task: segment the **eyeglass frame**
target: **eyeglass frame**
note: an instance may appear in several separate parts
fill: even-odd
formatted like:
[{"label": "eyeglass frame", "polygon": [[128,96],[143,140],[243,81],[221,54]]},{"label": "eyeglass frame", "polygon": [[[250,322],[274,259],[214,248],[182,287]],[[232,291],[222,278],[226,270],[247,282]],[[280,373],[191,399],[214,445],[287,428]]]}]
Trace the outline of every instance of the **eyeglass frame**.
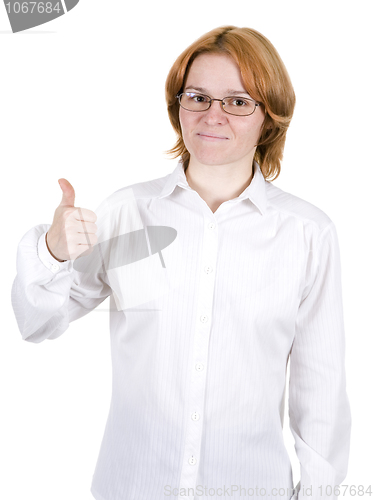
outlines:
[{"label": "eyeglass frame", "polygon": [[235,98],[239,98],[241,97],[235,96],[227,96],[222,99],[218,99],[212,98],[208,95],[197,92],[190,92],[193,93],[207,97],[209,100],[209,105],[207,109],[203,110],[192,110],[185,108],[181,105],[180,99],[183,94],[187,94],[187,92],[181,92],[174,97],[178,99],[179,105],[184,109],[188,111],[195,112],[203,112],[209,110],[213,101],[219,101],[221,104],[221,109],[228,114],[232,116],[251,116],[256,110],[259,105],[260,107],[260,103],[259,103],[253,99],[244,97],[241,98],[243,99],[249,100],[255,103],[255,107],[253,111],[251,113],[244,115],[239,115],[231,113],[224,109],[224,105],[223,102],[225,99],[232,98],[237,97]]}]

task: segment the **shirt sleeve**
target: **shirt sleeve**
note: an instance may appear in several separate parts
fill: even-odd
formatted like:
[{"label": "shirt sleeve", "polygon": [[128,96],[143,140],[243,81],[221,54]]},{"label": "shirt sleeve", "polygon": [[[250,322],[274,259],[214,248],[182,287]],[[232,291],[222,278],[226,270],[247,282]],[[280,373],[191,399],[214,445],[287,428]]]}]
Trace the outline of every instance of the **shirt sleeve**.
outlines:
[{"label": "shirt sleeve", "polygon": [[55,339],[66,331],[70,322],[82,317],[103,302],[111,293],[111,288],[106,279],[106,274],[101,273],[93,274],[77,272],[73,267],[73,261],[59,262],[49,253],[45,240],[45,235],[51,225],[41,224],[31,229],[22,237],[17,250],[16,268],[17,272],[11,291],[11,300],[19,330],[23,340],[38,343],[46,339]]},{"label": "shirt sleeve", "polygon": [[46,238],[47,230],[38,238],[37,249],[38,256],[45,266],[49,269],[55,274],[65,269],[71,270],[70,261],[68,260],[61,262],[54,258],[48,249],[46,242]]},{"label": "shirt sleeve", "polygon": [[346,391],[345,360],[345,340],[342,299],[340,253],[335,225],[331,222],[321,232],[315,245],[310,251],[308,260],[306,284],[297,314],[294,339],[290,356],[289,406],[290,428],[295,440],[295,448],[300,464],[300,481],[296,487],[298,500],[337,500],[334,487],[340,485],[347,473],[350,442],[351,420],[350,407]]}]

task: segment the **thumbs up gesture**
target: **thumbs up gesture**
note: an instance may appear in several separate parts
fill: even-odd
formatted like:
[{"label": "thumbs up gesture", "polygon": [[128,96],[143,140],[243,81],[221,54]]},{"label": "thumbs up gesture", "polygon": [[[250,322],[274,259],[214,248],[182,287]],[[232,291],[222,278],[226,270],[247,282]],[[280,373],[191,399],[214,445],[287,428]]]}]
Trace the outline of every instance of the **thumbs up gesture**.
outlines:
[{"label": "thumbs up gesture", "polygon": [[67,180],[62,178],[59,183],[63,193],[61,201],[55,212],[52,224],[47,233],[46,241],[49,251],[53,257],[60,261],[69,260],[74,260],[80,256],[83,252],[90,253],[97,242],[97,237],[96,235],[97,227],[95,223],[97,219],[96,214],[90,210],[74,206],[75,200],[75,192],[73,187]]}]

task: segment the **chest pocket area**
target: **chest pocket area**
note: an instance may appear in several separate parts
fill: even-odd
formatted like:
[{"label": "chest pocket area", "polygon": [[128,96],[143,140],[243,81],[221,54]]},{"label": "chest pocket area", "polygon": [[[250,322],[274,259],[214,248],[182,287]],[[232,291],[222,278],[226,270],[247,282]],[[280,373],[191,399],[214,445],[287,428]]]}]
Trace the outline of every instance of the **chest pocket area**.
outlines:
[{"label": "chest pocket area", "polygon": [[165,226],[148,226],[120,236],[110,241],[110,248],[103,248],[103,257],[109,282],[113,292],[113,296],[118,310],[133,308],[151,301],[155,301],[171,291],[174,286],[174,281],[167,264],[170,253],[175,251],[177,233],[175,229]]}]

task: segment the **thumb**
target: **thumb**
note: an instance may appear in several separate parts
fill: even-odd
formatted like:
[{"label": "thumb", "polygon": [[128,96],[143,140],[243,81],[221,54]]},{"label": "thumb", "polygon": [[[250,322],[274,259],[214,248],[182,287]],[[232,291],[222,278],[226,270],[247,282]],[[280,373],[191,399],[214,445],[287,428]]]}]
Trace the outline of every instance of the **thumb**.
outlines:
[{"label": "thumb", "polygon": [[60,204],[60,206],[74,206],[75,200],[75,192],[73,187],[66,179],[62,178],[58,181],[63,192],[63,195]]}]

